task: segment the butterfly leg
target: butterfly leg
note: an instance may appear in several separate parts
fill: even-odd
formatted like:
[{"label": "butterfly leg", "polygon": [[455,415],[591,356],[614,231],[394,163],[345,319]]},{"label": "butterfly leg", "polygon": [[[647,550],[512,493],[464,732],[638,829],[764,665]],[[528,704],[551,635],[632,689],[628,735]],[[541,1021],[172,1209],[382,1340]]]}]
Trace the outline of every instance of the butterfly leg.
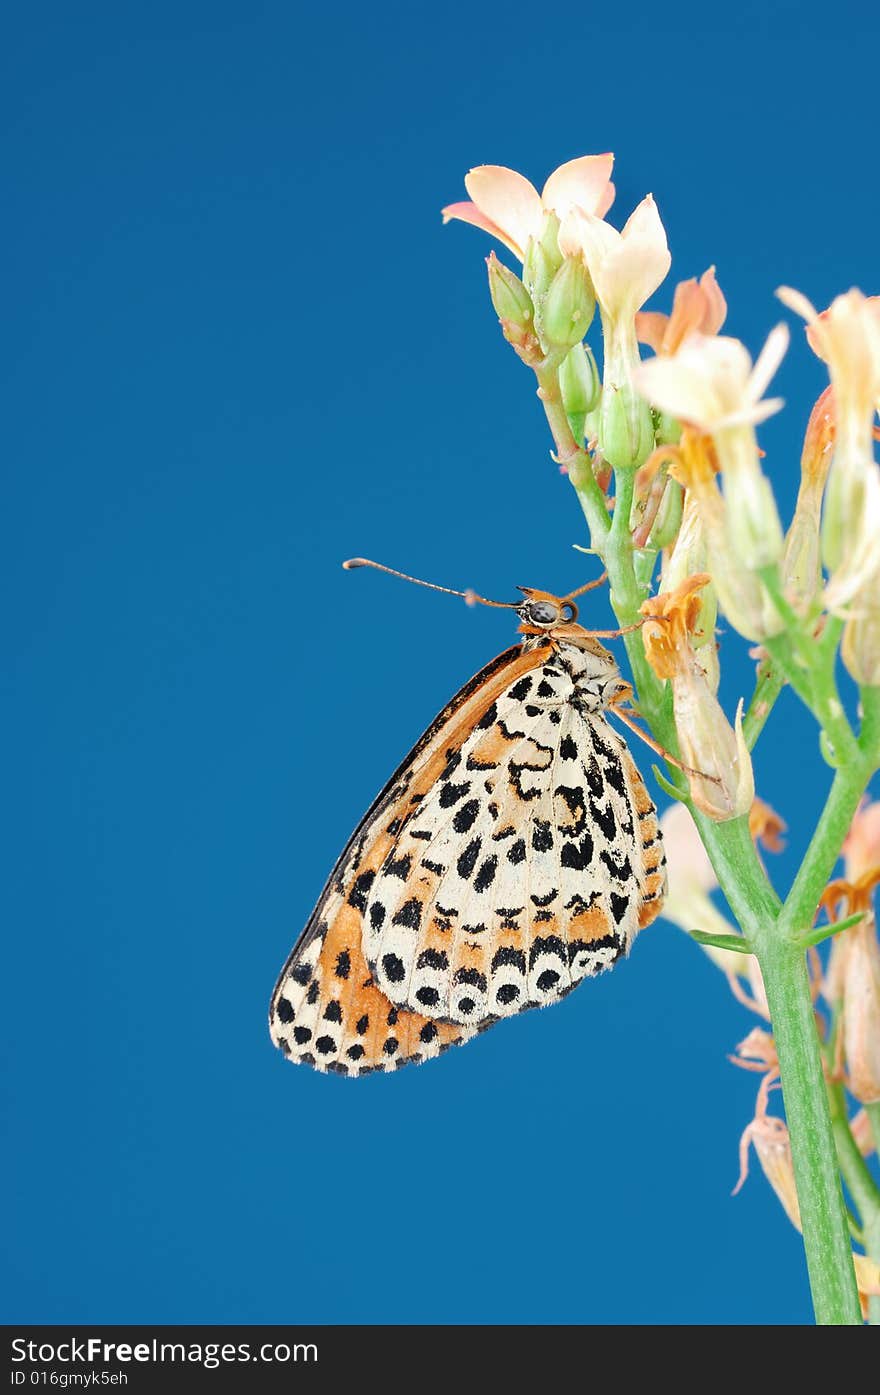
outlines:
[{"label": "butterfly leg", "polygon": [[656,741],[634,721],[631,714],[618,704],[628,699],[631,694],[631,688],[629,694],[624,694],[615,702],[609,703],[608,711],[615,715],[646,744],[670,764],[684,773],[720,785],[721,781],[719,777],[712,776],[692,768],[683,763]]}]

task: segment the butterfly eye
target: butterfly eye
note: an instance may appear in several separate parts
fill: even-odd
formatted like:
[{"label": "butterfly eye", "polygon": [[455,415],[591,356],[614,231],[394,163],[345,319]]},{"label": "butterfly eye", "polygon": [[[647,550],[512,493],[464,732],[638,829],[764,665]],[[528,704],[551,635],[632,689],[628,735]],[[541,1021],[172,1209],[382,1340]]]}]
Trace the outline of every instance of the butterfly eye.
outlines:
[{"label": "butterfly eye", "polygon": [[567,603],[562,607],[562,618],[565,622],[569,622],[573,620],[577,613],[575,607]]},{"label": "butterfly eye", "polygon": [[531,622],[541,625],[553,625],[560,619],[558,608],[550,602],[540,601],[529,604],[525,609],[525,618]]}]

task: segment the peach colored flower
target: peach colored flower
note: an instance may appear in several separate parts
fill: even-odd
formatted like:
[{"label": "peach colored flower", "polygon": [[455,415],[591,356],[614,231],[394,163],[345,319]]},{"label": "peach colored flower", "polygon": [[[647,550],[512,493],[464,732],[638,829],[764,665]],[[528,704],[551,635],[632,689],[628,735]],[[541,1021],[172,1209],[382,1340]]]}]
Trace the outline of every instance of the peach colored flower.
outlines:
[{"label": "peach colored flower", "polygon": [[675,353],[690,333],[698,333],[711,337],[719,332],[726,318],[727,304],[715,277],[715,267],[710,267],[698,281],[694,278],[679,283],[675,290],[671,315],[655,312],[641,312],[636,317],[636,328],[639,341],[649,345],[657,355],[669,355]]},{"label": "peach colored flower", "polygon": [[851,882],[858,882],[862,877],[880,867],[880,802],[873,802],[866,799],[862,803],[853,820],[843,846],[847,879]]},{"label": "peach colored flower", "polygon": [[637,206],[620,232],[586,209],[573,205],[562,220],[559,238],[560,250],[567,256],[582,255],[589,271],[603,315],[610,319],[633,316],[664,280],[671,264],[666,235],[653,197],[649,195]]},{"label": "peach colored flower", "polygon": [[762,400],[764,391],[784,355],[789,339],[787,328],[781,324],[772,331],[754,367],[745,346],[733,338],[691,334],[673,355],[656,357],[638,367],[633,376],[635,386],[653,406],[712,437],[722,473],[725,500],[728,504],[727,530],[733,554],[747,571],[757,571],[778,561],[783,549],[783,534],[772,490],[762,471],[754,426],[781,407],[780,399]]},{"label": "peach colored flower", "polygon": [[829,386],[820,396],[814,406],[806,430],[801,459],[801,478],[794,517],[786,536],[782,572],[783,585],[787,599],[802,614],[808,610],[821,583],[820,536],[822,503],[833,453],[835,432],[833,389]]},{"label": "peach colored flower", "polygon": [[843,611],[880,569],[880,551],[875,544],[880,531],[880,470],[874,460],[872,432],[876,407],[880,397],[880,297],[867,298],[857,288],[837,297],[821,315],[803,294],[784,286],[776,293],[785,305],[807,320],[809,344],[827,364],[834,394],[834,451],[825,494],[822,527],[822,555],[831,577],[825,591],[825,605],[836,613]]},{"label": "peach colored flower", "polygon": [[696,333],[690,334],[674,354],[657,357],[642,364],[636,372],[636,385],[654,406],[714,437],[730,427],[760,423],[783,406],[782,399],[761,400],[785,353],[789,338],[787,328],[780,324],[772,331],[754,366],[744,344],[733,338]]},{"label": "peach colored flower", "polygon": [[539,239],[543,234],[545,213],[552,210],[562,222],[574,207],[600,218],[609,210],[616,191],[610,178],[614,160],[613,153],[583,156],[563,164],[551,174],[540,195],[526,178],[515,171],[499,165],[483,165],[472,169],[464,180],[470,200],[449,205],[442,210],[443,221],[460,220],[480,228],[501,241],[523,262],[529,238]]}]

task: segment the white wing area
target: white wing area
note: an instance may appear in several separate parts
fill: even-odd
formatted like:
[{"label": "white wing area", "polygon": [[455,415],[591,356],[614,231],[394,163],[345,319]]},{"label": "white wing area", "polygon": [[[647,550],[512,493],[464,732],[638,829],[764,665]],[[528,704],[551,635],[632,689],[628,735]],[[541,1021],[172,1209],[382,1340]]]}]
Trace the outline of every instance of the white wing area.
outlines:
[{"label": "white wing area", "polygon": [[557,1000],[583,979],[608,967],[627,950],[637,930],[650,870],[645,866],[637,824],[654,813],[622,740],[604,720],[601,686],[589,654],[565,645],[530,673],[513,681],[449,760],[445,771],[408,819],[365,896],[363,950],[377,984],[392,1002],[433,1019],[467,1026]]}]

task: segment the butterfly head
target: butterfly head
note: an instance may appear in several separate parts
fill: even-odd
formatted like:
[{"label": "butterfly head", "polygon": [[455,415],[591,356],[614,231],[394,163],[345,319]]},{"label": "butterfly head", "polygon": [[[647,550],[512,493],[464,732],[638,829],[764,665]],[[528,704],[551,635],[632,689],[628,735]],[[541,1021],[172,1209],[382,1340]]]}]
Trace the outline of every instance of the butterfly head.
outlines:
[{"label": "butterfly head", "polygon": [[617,667],[612,655],[589,631],[577,623],[578,609],[570,596],[559,597],[551,593],[531,588],[519,587],[526,599],[516,607],[521,623],[518,630],[526,637],[526,645],[538,643],[544,636],[552,642],[566,643],[587,651],[615,672]]}]

